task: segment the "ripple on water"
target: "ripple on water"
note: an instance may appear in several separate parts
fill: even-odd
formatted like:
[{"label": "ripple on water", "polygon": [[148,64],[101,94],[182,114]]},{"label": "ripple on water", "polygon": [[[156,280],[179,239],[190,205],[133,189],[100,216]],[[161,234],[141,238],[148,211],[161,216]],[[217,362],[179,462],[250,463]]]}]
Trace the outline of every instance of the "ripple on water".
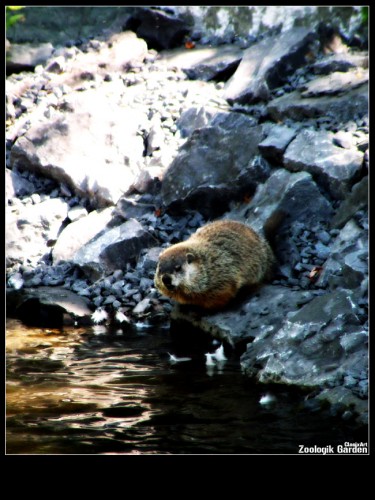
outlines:
[{"label": "ripple on water", "polygon": [[[206,342],[201,349],[184,344],[177,344],[165,329],[119,335],[113,335],[111,330],[88,328],[54,330],[30,328],[10,319],[7,323],[7,454],[147,454],[296,453],[300,444],[323,444],[367,439],[367,433],[323,414],[317,419],[315,414],[307,412],[303,404],[304,393],[282,387],[265,388],[242,375],[238,357],[233,353],[220,371],[216,370],[209,373],[205,364]],[[276,404],[263,406],[258,402],[266,392],[276,395]],[[174,353],[179,357],[191,357],[193,361],[171,364],[169,353]]]}]

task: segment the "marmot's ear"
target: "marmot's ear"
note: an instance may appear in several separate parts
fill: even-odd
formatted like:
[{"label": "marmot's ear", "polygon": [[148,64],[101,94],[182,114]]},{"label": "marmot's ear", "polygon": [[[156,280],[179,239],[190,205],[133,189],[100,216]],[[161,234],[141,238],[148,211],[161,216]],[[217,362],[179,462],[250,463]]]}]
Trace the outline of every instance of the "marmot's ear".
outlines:
[{"label": "marmot's ear", "polygon": [[187,262],[188,264],[192,263],[195,259],[195,256],[191,253],[187,253],[186,256]]}]

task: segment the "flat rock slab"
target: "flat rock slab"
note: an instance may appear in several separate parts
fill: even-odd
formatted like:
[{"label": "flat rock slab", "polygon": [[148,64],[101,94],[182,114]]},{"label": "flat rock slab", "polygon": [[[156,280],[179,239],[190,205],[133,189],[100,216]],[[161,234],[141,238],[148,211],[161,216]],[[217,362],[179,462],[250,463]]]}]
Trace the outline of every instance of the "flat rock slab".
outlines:
[{"label": "flat rock slab", "polygon": [[242,58],[244,51],[237,46],[233,45],[226,45],[218,47],[197,46],[192,49],[181,48],[160,52],[160,60],[164,62],[168,68],[175,67],[184,71],[190,79],[198,79],[206,81],[217,78],[221,74],[229,71],[233,71],[239,64]]},{"label": "flat rock slab", "polygon": [[346,52],[337,54],[331,54],[326,56],[312,65],[312,70],[317,74],[327,74],[332,73],[337,71],[342,72],[348,71],[355,68],[368,68],[369,61],[368,52],[362,52],[354,53]]},{"label": "flat rock slab", "polygon": [[344,72],[335,72],[328,75],[313,80],[308,83],[303,85],[301,96],[304,97],[317,97],[323,95],[332,95],[347,92],[362,85],[363,84],[368,82],[369,76],[369,70],[358,69],[354,71]]},{"label": "flat rock slab", "polygon": [[14,316],[19,318],[27,324],[38,326],[53,327],[67,325],[91,324],[91,316],[92,312],[88,305],[89,301],[71,291],[58,287],[43,287],[34,288],[26,288],[19,291],[9,291],[10,296],[10,300],[13,304],[17,304],[13,312]]},{"label": "flat rock slab", "polygon": [[316,178],[317,182],[329,192],[333,198],[342,199],[349,193],[352,183],[361,171],[363,160],[363,153],[355,149],[344,149],[334,145],[334,134],[331,132],[321,131],[303,130],[289,145],[284,155],[283,160],[284,166],[291,171],[305,171],[310,173]]},{"label": "flat rock slab", "polygon": [[305,28],[295,28],[279,35],[268,37],[252,46],[245,51],[241,62],[235,73],[228,81],[224,89],[224,96],[230,104],[237,103],[245,104],[262,100],[268,101],[270,97],[270,90],[279,86],[285,81],[287,77],[299,67],[305,64],[305,57],[315,36],[311,31]]},{"label": "flat rock slab", "polygon": [[233,346],[245,340],[251,341],[255,338],[265,338],[273,332],[280,328],[288,311],[296,310],[299,303],[305,301],[308,296],[312,296],[310,292],[287,290],[284,286],[266,285],[257,292],[235,305],[229,306],[226,310],[213,314],[204,313],[185,306],[176,306],[171,312],[171,321],[187,323],[194,327],[206,332],[219,339],[224,340]]},{"label": "flat rock slab", "polygon": [[368,84],[364,84],[357,88],[347,92],[342,95],[333,96],[305,97],[301,97],[301,92],[298,90],[282,96],[273,100],[268,104],[267,109],[269,116],[276,121],[283,121],[288,118],[298,121],[302,121],[307,118],[316,118],[322,116],[329,117],[337,121],[343,122],[352,120],[354,116],[367,116],[369,112]]}]

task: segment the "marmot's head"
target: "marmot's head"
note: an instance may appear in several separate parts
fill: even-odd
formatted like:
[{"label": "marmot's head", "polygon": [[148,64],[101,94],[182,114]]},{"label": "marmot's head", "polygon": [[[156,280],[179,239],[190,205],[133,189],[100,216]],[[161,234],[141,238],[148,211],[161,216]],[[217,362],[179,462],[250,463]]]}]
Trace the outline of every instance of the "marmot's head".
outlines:
[{"label": "marmot's head", "polygon": [[188,293],[194,289],[194,282],[199,274],[199,259],[195,252],[190,247],[186,246],[181,242],[168,248],[160,254],[154,281],[157,288],[166,296],[173,298],[180,293]]}]

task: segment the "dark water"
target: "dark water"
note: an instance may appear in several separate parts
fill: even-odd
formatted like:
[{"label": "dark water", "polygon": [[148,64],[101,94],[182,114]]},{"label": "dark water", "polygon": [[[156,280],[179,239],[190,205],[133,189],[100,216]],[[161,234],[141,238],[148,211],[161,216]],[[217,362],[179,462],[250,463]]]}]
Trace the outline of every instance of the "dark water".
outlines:
[{"label": "dark water", "polygon": [[[221,371],[215,368],[211,371],[206,367],[204,352],[215,350],[215,346],[183,342],[171,336],[168,329],[161,330],[139,329],[129,332],[108,330],[102,326],[60,330],[30,328],[13,319],[7,322],[7,454],[221,454],[298,453],[298,445],[335,445],[350,441],[367,441],[367,432],[328,414],[308,411],[303,404],[306,394],[283,387],[263,387],[241,374],[238,354],[226,352],[229,358]],[[171,365],[168,352],[181,356],[190,356],[193,360]],[[269,405],[259,404],[260,398],[268,392],[277,399]]]}]

